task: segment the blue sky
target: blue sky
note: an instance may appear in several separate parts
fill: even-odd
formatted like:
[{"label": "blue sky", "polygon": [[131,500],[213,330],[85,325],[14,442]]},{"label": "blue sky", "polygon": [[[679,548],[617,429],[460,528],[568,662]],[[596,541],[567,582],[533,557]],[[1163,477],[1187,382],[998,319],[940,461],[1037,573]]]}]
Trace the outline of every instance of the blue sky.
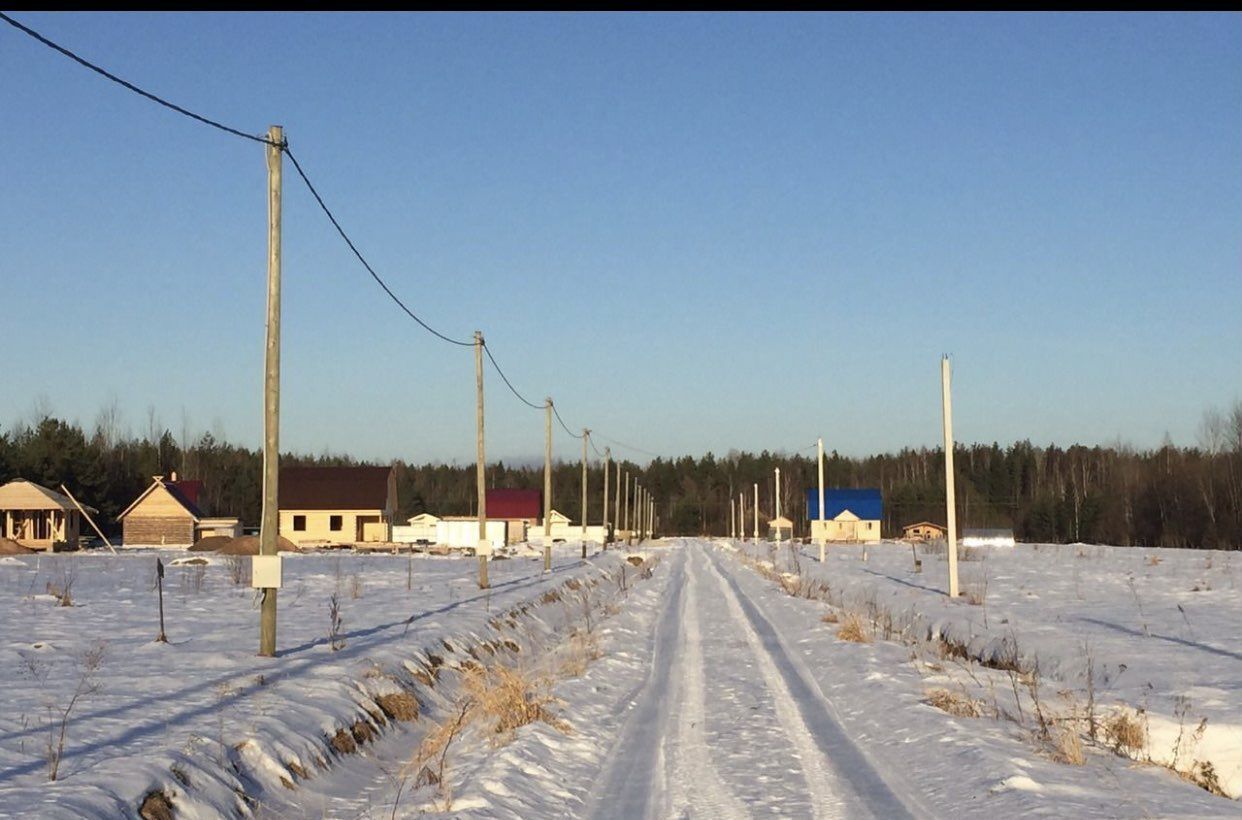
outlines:
[{"label": "blue sky", "polygon": [[[307,171],[380,272],[431,324],[458,338],[481,328],[510,377],[535,401],[551,393],[568,422],[661,454],[800,447],[824,434],[828,446],[854,455],[938,441],[940,353],[954,356],[956,429],[960,440],[1159,444],[1165,433],[1190,445],[1203,410],[1242,397],[1242,17],[1235,15],[564,15],[20,14],[16,17],[136,84],[255,134],[278,122]],[[0,424],[26,417],[41,398],[59,415],[89,423],[113,397],[134,429],[144,429],[149,406],[176,432],[183,421],[252,445],[260,441],[266,223],[263,147],[200,126],[119,89],[6,26],[0,32],[0,275],[8,370],[0,396]],[[283,444],[286,449],[424,460],[473,459],[473,353],[432,339],[384,300],[285,165]],[[488,455],[513,459],[541,454],[543,415],[520,404],[488,373]],[[577,442],[558,435],[557,454],[573,458]]]}]

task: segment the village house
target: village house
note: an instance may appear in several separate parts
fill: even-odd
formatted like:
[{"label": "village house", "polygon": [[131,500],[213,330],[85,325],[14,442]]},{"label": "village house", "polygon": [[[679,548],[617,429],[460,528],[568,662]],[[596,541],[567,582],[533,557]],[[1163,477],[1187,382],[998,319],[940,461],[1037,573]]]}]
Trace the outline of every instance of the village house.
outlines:
[{"label": "village house", "polygon": [[788,518],[784,516],[770,520],[768,524],[769,532],[769,539],[775,541],[786,541],[792,539],[793,522]]},{"label": "village house", "polygon": [[201,506],[203,483],[197,480],[179,480],[175,471],[167,480],[162,476],[154,476],[151,484],[116,518],[122,525],[122,539],[125,546],[150,546],[183,547],[191,545],[207,536],[220,536],[235,537],[242,532],[237,518],[213,518],[206,516]]},{"label": "village house", "polygon": [[808,518],[811,524],[813,542],[870,542],[879,541],[881,537],[882,497],[879,489],[825,489],[824,494],[824,521],[819,521],[818,488],[806,490]]},{"label": "village house", "polygon": [[[0,538],[8,538],[27,548],[54,551],[79,549],[80,522],[81,516],[76,506],[68,497],[24,479],[18,478],[0,487]],[[98,510],[84,506],[89,514]]]},{"label": "village house", "polygon": [[372,542],[392,542],[392,524],[397,505],[395,470],[390,467],[290,467],[281,469],[278,488],[279,534],[295,544],[346,544]]},{"label": "village house", "polygon": [[527,539],[528,530],[541,523],[543,502],[542,491],[535,489],[507,489],[493,488],[485,490],[486,512],[489,521],[503,521],[506,525],[505,539],[507,544],[520,543]]},{"label": "village house", "polygon": [[946,538],[946,528],[932,522],[922,521],[903,527],[903,539],[909,541],[928,541]]}]

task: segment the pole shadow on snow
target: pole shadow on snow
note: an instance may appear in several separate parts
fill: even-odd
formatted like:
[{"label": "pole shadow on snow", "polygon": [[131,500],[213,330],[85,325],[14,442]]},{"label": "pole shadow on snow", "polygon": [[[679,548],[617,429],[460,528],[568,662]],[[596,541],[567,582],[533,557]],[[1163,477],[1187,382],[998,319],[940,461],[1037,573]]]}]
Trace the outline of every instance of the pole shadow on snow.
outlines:
[{"label": "pole shadow on snow", "polygon": [[1093,624],[1141,638],[1153,638],[1181,645],[1220,656],[1242,661],[1242,653],[1233,652],[1182,638],[1164,635],[1152,632],[1148,633],[1113,622],[1086,616],[1078,616],[1075,620]]}]

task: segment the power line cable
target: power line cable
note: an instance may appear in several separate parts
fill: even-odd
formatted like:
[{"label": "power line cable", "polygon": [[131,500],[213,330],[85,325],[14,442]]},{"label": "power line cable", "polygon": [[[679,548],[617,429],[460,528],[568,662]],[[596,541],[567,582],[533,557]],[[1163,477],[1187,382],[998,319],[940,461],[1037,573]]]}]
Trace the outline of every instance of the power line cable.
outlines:
[{"label": "power line cable", "polygon": [[374,280],[384,291],[394,303],[412,319],[433,335],[451,344],[471,348],[475,342],[454,339],[436,330],[411,310],[392,290],[376,272],[345,231],[310,180],[295,156],[286,143],[283,149],[288,156],[298,174],[341,237]]},{"label": "power line cable", "polygon": [[659,454],[653,453],[606,436],[596,433],[600,439],[613,445],[655,458],[661,458]]},{"label": "power line cable", "polygon": [[4,13],[0,11],[0,19],[39,42],[126,89],[162,106],[209,126],[238,137],[269,145],[276,145],[268,137],[248,133],[191,111],[143,89],[123,79],[60,45]]},{"label": "power line cable", "polygon": [[496,371],[501,377],[503,381],[512,393],[522,402],[533,409],[540,410],[545,409],[545,405],[533,403],[527,399],[517,390],[504,372],[500,367],[485,340],[483,348]]},{"label": "power line cable", "polygon": [[[198,122],[226,133],[265,145],[278,147],[288,156],[298,175],[333,226],[355,256],[388,297],[409,317],[434,336],[448,343],[470,348],[475,342],[455,339],[435,329],[420,317],[398,297],[367,260],[344,229],[290,149],[287,140],[278,145],[266,136],[247,133],[185,108],[131,83],[48,38],[0,11],[0,19],[35,40],[101,76],[150,101]],[[493,366],[511,392],[522,402],[533,409],[543,409],[543,405],[531,402],[516,389],[496,360],[489,347],[484,342],[484,348]],[[553,403],[554,415],[570,437],[581,439],[583,434],[574,433],[565,422]],[[656,454],[601,436],[616,445],[654,458]],[[598,448],[591,442],[596,454],[603,457]]]},{"label": "power line cable", "polygon": [[568,434],[572,437],[579,439],[583,438],[583,434],[573,432],[564,421],[560,414],[554,402],[552,405],[554,414],[558,421]]}]

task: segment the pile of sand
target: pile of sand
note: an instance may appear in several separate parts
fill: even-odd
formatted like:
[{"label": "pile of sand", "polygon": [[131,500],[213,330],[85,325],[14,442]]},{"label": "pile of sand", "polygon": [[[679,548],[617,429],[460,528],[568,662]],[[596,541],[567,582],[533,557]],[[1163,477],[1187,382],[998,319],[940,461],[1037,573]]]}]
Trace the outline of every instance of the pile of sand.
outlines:
[{"label": "pile of sand", "polygon": [[[251,535],[232,538],[220,536],[204,538],[192,547],[191,551],[213,551],[222,555],[259,555],[259,537]],[[295,552],[299,551],[298,547],[284,537],[278,537],[278,551]]]},{"label": "pile of sand", "polygon": [[0,538],[0,555],[26,555],[33,554],[37,551],[26,547],[17,542],[7,538]]}]

